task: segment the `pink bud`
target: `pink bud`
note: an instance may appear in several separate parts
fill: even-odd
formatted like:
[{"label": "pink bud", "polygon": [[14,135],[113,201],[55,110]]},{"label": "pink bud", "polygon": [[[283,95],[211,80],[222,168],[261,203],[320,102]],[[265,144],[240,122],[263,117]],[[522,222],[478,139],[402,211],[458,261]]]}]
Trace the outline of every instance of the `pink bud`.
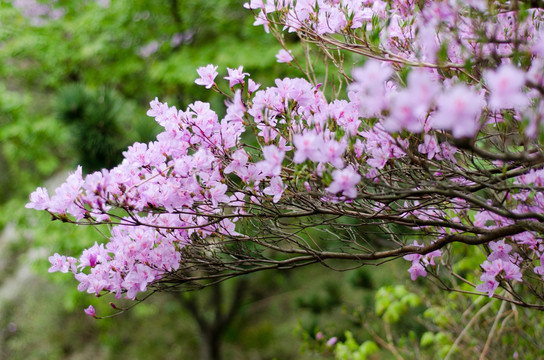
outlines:
[{"label": "pink bud", "polygon": [[84,311],[85,313],[90,316],[95,317],[96,317],[96,315],[94,307],[91,305],[86,309]]}]

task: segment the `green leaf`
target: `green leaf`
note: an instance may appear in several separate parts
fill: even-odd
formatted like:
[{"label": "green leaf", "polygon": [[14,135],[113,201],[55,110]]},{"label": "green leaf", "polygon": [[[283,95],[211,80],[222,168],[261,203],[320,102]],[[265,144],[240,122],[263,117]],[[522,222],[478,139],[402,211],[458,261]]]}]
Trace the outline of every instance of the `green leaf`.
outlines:
[{"label": "green leaf", "polygon": [[370,340],[366,340],[368,341],[363,342],[359,348],[359,352],[364,355],[367,356],[368,356],[379,351],[379,348],[376,343]]},{"label": "green leaf", "polygon": [[350,331],[346,331],[345,334],[346,340],[344,343],[348,348],[352,352],[357,350],[359,346],[355,340],[352,333]]},{"label": "green leaf", "polygon": [[426,347],[431,345],[434,344],[435,341],[435,337],[433,333],[431,332],[425,332],[422,336],[420,340],[420,344],[422,347]]}]

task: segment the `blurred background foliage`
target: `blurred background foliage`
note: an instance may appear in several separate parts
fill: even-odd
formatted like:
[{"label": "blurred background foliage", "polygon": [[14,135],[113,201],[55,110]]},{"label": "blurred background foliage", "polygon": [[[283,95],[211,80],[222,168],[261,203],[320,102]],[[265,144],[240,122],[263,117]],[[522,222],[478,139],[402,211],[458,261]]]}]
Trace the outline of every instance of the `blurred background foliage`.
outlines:
[{"label": "blurred background foliage", "polygon": [[[267,272],[232,281],[194,293],[156,294],[130,310],[110,318],[94,321],[81,311],[91,303],[100,315],[116,314],[110,303],[121,309],[132,304],[110,298],[97,298],[77,291],[75,279],[59,274],[49,275],[47,257],[56,252],[75,255],[103,237],[99,231],[51,222],[47,215],[24,209],[30,191],[45,184],[52,191],[78,163],[88,172],[115,165],[129,143],[151,141],[160,129],[146,114],[149,102],[156,97],[182,109],[195,100],[209,101],[220,113],[223,98],[194,84],[197,67],[211,63],[219,65],[220,77],[226,76],[226,67],[241,66],[266,88],[277,78],[303,75],[295,69],[275,61],[280,44],[260,28],[253,27],[253,15],[236,0],[200,1],[179,0],[83,1],[58,0],[54,1],[14,0],[0,3],[0,359],[228,359],[424,359],[485,357],[491,359],[544,357],[544,351],[535,346],[543,336],[544,318],[538,313],[503,305],[499,301],[444,292],[424,281],[410,282],[406,271],[409,266],[401,261],[376,267],[337,272],[317,266],[286,272]],[[481,263],[482,254],[471,252],[456,264],[459,272]],[[284,40],[296,56],[305,52],[294,36]],[[324,66],[316,55],[317,69]],[[341,269],[342,264],[328,264]]]}]

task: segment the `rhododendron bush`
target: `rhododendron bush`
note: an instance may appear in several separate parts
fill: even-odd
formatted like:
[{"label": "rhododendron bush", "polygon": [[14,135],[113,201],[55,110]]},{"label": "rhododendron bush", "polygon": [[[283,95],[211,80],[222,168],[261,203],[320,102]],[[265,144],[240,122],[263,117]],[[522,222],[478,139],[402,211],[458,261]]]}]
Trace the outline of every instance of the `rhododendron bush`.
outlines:
[{"label": "rhododendron bush", "polygon": [[[294,268],[318,262],[328,266],[343,259],[352,268],[403,257],[412,279],[434,276],[442,286],[452,289],[446,278],[453,276],[471,287],[471,292],[543,310],[544,245],[544,152],[542,145],[544,106],[544,12],[535,2],[470,0],[466,1],[294,0],[263,1],[253,0],[243,5],[256,16],[255,24],[278,38],[284,48],[277,55],[278,62],[300,68],[301,78],[277,78],[274,84],[258,84],[241,66],[233,69],[210,64],[197,69],[197,84],[224,95],[226,111],[196,100],[185,111],[154,99],[147,114],[165,128],[153,143],[135,143],[124,152],[124,160],[117,167],[83,176],[81,166],[51,195],[42,187],[33,192],[28,207],[49,212],[55,220],[82,225],[106,225],[109,229],[107,242],[89,247],[78,258],[57,254],[50,257],[51,271],[72,272],[79,283],[79,290],[98,295],[109,293],[135,300],[144,291],[198,287],[259,270]],[[487,259],[470,271],[479,281],[469,282],[466,271],[456,274],[454,265],[466,246],[478,247]],[[308,49],[318,49],[330,65],[327,75],[320,79],[313,69],[314,59]],[[306,52],[299,54],[289,49],[285,37],[296,33]]]}]

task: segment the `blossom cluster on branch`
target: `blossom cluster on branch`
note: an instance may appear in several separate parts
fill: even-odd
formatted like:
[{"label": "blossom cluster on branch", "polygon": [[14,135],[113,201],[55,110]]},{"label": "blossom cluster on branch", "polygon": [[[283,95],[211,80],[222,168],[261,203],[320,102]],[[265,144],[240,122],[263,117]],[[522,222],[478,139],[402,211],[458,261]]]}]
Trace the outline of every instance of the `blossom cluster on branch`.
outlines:
[{"label": "blossom cluster on branch", "polygon": [[[480,276],[481,283],[473,284],[459,274],[454,274],[480,292],[526,306],[544,310],[544,305],[528,299],[543,299],[544,155],[541,142],[544,113],[544,11],[527,1],[460,1],[253,0],[243,5],[255,13],[255,24],[276,36],[285,48],[277,54],[278,61],[298,67],[303,77],[278,79],[269,88],[255,82],[243,68],[227,69],[221,80],[217,65],[199,67],[196,84],[225,95],[226,114],[221,118],[207,103],[196,101],[183,111],[154,99],[148,112],[165,130],[150,144],[135,143],[125,153],[121,165],[84,176],[80,167],[50,196],[44,188],[35,190],[27,207],[48,211],[55,219],[71,223],[110,226],[108,242],[88,248],[78,259],[54,254],[50,271],[74,272],[80,290],[95,294],[112,293],[132,299],[150,287],[157,290],[208,283],[264,269],[286,269],[318,262],[330,267],[330,260],[344,260],[361,265],[402,257],[411,262],[411,279],[431,274],[439,280],[453,272],[459,243],[479,247],[488,259],[472,271]],[[286,32],[295,32],[304,47],[318,49],[333,67],[337,86],[345,85],[345,91],[333,91],[312,71],[312,58],[297,57],[285,44]],[[348,70],[346,57],[358,63]]]}]

